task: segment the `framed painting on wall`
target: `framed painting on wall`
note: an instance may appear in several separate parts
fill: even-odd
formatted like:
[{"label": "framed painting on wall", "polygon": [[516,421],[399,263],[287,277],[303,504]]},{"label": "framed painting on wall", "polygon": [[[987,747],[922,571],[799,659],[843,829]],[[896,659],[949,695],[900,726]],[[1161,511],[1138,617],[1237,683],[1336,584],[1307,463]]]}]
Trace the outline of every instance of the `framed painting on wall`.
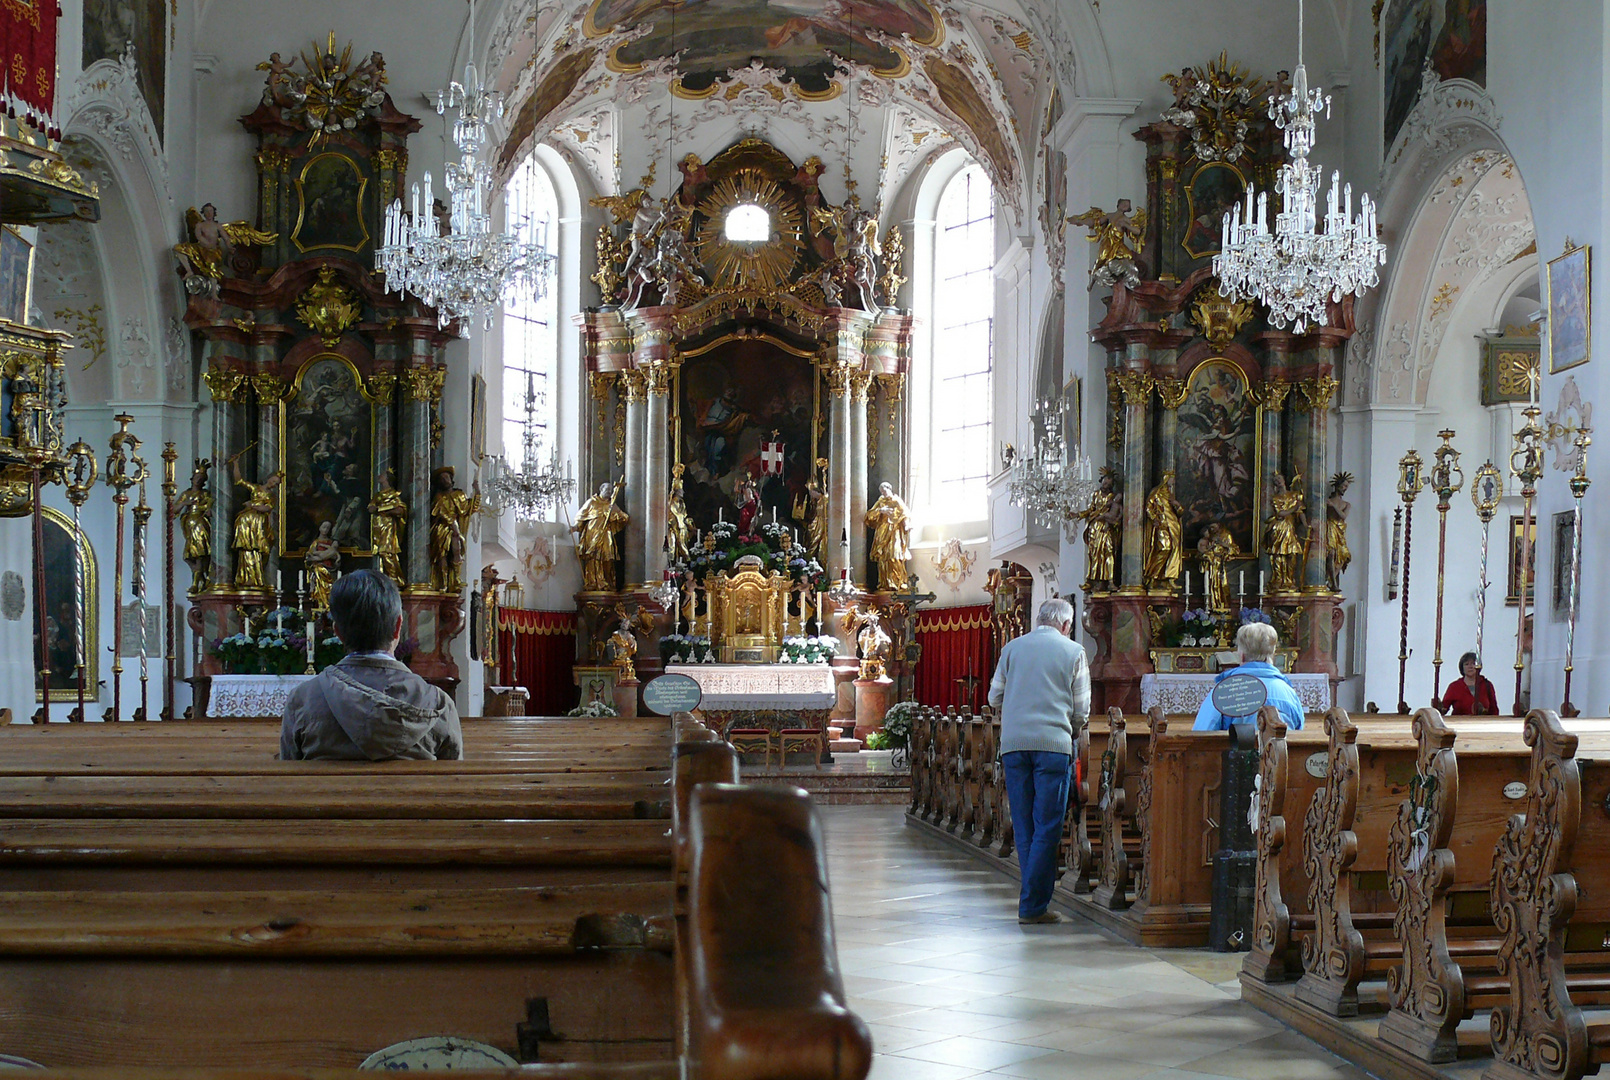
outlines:
[{"label": "framed painting on wall", "polygon": [[297,375],[290,395],[281,402],[280,452],[282,481],[279,487],[280,550],[282,559],[300,558],[325,521],[331,524],[333,537],[345,553],[369,556],[371,517],[367,508],[373,498],[374,404],[365,391],[359,374],[346,358],[336,354],[322,354],[309,360]]},{"label": "framed painting on wall", "polygon": [[368,244],[370,237],[366,222],[365,203],[367,180],[357,163],[346,155],[332,151],[319,154],[308,160],[296,182],[298,201],[297,221],[291,238],[301,253],[323,248],[359,252]]},{"label": "framed painting on wall", "polygon": [[[1561,511],[1553,515],[1552,584],[1552,608],[1556,614],[1567,614],[1570,610],[1572,586],[1571,577],[1575,514],[1571,511]],[[1580,610],[1580,580],[1576,584],[1578,610]]]},{"label": "framed painting on wall", "polygon": [[[71,519],[51,506],[43,507],[44,529],[45,625],[42,636],[46,644],[49,695],[52,702],[76,701],[77,690],[75,634],[76,602],[76,573],[82,564],[84,585],[84,657],[87,700],[94,701],[98,694],[100,651],[98,639],[99,618],[93,616],[99,609],[96,557],[87,533],[81,531],[75,544]],[[36,674],[35,701],[43,701],[45,690]],[[39,631],[37,611],[32,614],[36,635]]]},{"label": "framed painting on wall", "polygon": [[1547,263],[1548,301],[1548,335],[1551,373],[1557,373],[1586,363],[1590,359],[1591,273],[1590,247],[1585,246],[1567,248],[1564,254]]},{"label": "framed painting on wall", "polygon": [[33,259],[33,246],[11,226],[0,227],[0,318],[25,325],[31,300],[31,267]]},{"label": "framed painting on wall", "polygon": [[1238,169],[1226,162],[1210,162],[1197,169],[1186,188],[1187,218],[1181,245],[1191,258],[1196,259],[1218,253],[1221,245],[1223,216],[1246,196],[1246,179]]},{"label": "framed painting on wall", "polygon": [[[1511,515],[1508,537],[1508,558],[1506,578],[1506,604],[1512,606],[1520,604],[1521,572],[1524,540],[1522,515]],[[1525,585],[1528,604],[1535,600],[1535,569],[1537,550],[1537,521],[1534,515],[1530,523],[1530,549],[1525,568]]]}]

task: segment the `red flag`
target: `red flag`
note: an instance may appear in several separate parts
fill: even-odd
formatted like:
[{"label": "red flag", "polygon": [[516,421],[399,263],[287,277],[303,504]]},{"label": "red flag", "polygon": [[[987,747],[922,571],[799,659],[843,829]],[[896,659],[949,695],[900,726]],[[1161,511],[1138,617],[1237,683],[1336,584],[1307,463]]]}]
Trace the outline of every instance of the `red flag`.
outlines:
[{"label": "red flag", "polygon": [[0,0],[0,45],[3,49],[5,106],[9,115],[22,117],[55,136],[53,113],[56,76],[57,24],[59,12],[57,0]]}]

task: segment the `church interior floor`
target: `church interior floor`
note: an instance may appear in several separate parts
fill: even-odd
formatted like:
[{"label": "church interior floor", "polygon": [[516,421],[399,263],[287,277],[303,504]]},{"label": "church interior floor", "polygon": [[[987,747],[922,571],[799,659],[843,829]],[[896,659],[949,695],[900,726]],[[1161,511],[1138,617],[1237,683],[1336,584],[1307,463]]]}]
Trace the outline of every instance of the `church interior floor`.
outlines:
[{"label": "church interior floor", "polygon": [[870,1080],[959,1080],[968,1076],[1036,1080],[1187,1080],[1221,1076],[1241,1080],[1363,1080],[1368,1075],[1239,1000],[1239,955],[1196,950],[1146,950],[1123,943],[1074,916],[1060,925],[1020,927],[1016,921],[1017,884],[959,851],[904,825],[903,809],[891,806],[823,806],[838,947],[851,1006],[872,1029],[876,1057]]}]

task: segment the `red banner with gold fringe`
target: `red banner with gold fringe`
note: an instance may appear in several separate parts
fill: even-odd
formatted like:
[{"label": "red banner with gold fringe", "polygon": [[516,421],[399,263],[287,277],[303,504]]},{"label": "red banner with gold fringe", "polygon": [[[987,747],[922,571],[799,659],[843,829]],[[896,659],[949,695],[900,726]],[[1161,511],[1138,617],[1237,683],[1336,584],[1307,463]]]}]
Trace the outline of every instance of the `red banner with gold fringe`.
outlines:
[{"label": "red banner with gold fringe", "polygon": [[57,0],[0,0],[0,43],[4,48],[4,90],[6,112],[12,117],[25,119],[54,137],[59,135],[53,121],[56,75],[57,23],[60,12]]}]

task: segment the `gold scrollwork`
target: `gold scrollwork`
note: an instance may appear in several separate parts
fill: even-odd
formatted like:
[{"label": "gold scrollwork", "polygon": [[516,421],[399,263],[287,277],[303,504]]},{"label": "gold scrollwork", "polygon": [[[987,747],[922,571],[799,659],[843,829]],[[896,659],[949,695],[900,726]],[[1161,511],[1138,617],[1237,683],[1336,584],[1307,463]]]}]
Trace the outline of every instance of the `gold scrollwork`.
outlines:
[{"label": "gold scrollwork", "polygon": [[265,405],[277,404],[284,396],[287,384],[286,380],[278,374],[264,372],[253,374],[250,379],[254,391],[259,402]]},{"label": "gold scrollwork", "polygon": [[1234,300],[1220,295],[1217,279],[1210,279],[1196,293],[1191,306],[1190,319],[1210,343],[1221,346],[1231,341],[1251,320],[1256,312],[1255,304],[1249,300]]},{"label": "gold scrollwork", "polygon": [[667,361],[653,362],[643,369],[645,376],[647,393],[655,395],[663,395],[669,392],[677,367],[675,363]]},{"label": "gold scrollwork", "polygon": [[439,402],[442,395],[446,370],[444,367],[413,367],[405,370],[402,375],[411,400],[418,402]]},{"label": "gold scrollwork", "polygon": [[822,365],[821,369],[823,377],[827,384],[830,394],[837,395],[843,395],[848,391],[850,382],[850,370],[847,365],[840,364]]},{"label": "gold scrollwork", "polygon": [[858,402],[866,400],[868,396],[868,390],[873,377],[873,372],[862,370],[848,370],[849,387],[852,401]]},{"label": "gold scrollwork", "polygon": [[1170,410],[1176,410],[1183,404],[1188,394],[1188,385],[1184,379],[1163,377],[1156,377],[1155,386],[1163,406]]},{"label": "gold scrollwork", "polygon": [[643,402],[646,398],[648,377],[642,369],[626,369],[618,373],[624,399],[629,402]]},{"label": "gold scrollwork", "polygon": [[362,312],[361,298],[355,291],[335,280],[336,269],[327,265],[318,271],[318,281],[303,294],[296,307],[296,314],[301,321],[316,333],[327,347],[334,347],[346,331],[359,322]]},{"label": "gold scrollwork", "polygon": [[1279,412],[1283,407],[1287,396],[1292,388],[1292,384],[1284,382],[1268,382],[1251,387],[1251,395],[1260,408],[1267,412]]},{"label": "gold scrollwork", "polygon": [[240,403],[245,399],[246,383],[244,374],[214,367],[209,367],[202,377],[209,390],[214,401]]},{"label": "gold scrollwork", "polygon": [[378,372],[369,376],[365,381],[367,395],[378,404],[388,406],[392,404],[397,378],[395,374],[384,372]]},{"label": "gold scrollwork", "polygon": [[625,452],[627,407],[624,396],[617,397],[614,415],[614,450],[617,468],[624,468]]},{"label": "gold scrollwork", "polygon": [[596,406],[598,431],[603,432],[608,421],[608,405],[614,378],[611,372],[595,371],[588,374],[591,394]]},{"label": "gold scrollwork", "polygon": [[1301,395],[1297,403],[1298,409],[1304,412],[1315,411],[1326,411],[1333,396],[1340,384],[1333,376],[1329,374],[1300,381],[1297,385]]},{"label": "gold scrollwork", "polygon": [[899,407],[903,394],[904,376],[897,373],[892,374],[879,374],[876,381],[883,388],[889,419],[888,434],[891,441],[896,437]]},{"label": "gold scrollwork", "polygon": [[1148,372],[1119,369],[1112,377],[1123,396],[1125,405],[1131,407],[1140,406],[1144,407],[1147,403],[1154,385],[1154,378]]}]

